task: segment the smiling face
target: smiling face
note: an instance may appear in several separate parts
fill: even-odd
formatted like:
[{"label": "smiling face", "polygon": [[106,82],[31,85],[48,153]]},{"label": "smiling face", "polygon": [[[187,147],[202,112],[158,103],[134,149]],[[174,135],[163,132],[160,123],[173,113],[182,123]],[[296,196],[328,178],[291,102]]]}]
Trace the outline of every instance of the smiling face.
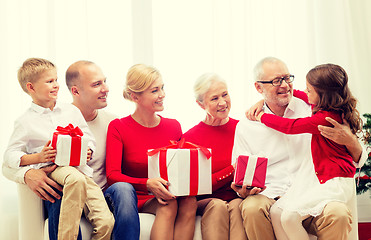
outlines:
[{"label": "smiling face", "polygon": [[[289,103],[291,101],[293,89],[293,84],[282,81],[282,84],[279,86],[274,86],[271,84],[255,83],[255,86],[259,92],[263,95],[265,101],[270,108],[278,107],[279,108],[285,108]],[[278,77],[282,77],[288,75],[289,75],[288,69],[283,63],[278,61],[279,62],[268,62],[264,63],[263,67],[264,75],[260,80],[265,81],[270,81]]]},{"label": "smiling face", "polygon": [[207,114],[214,118],[214,119],[221,120],[228,118],[231,106],[231,101],[227,88],[226,84],[222,82],[217,81],[212,83],[208,91],[204,94],[203,101],[199,103],[202,108],[207,112]]},{"label": "smiling face", "polygon": [[52,69],[48,70],[43,71],[45,72],[40,73],[36,80],[32,83],[28,81],[27,86],[28,91],[32,98],[34,103],[45,108],[49,108],[53,109],[55,105],[57,98],[59,89],[59,85],[57,81],[57,73],[56,69]]},{"label": "smiling face", "polygon": [[317,105],[319,101],[319,96],[314,87],[307,81],[306,83],[307,87],[305,91],[308,97],[308,102],[313,105]]},{"label": "smiling face", "polygon": [[80,105],[84,106],[84,108],[99,109],[103,108],[107,106],[107,97],[109,89],[106,83],[106,78],[101,69],[97,65],[93,64],[86,64],[81,67],[80,72],[78,88]]},{"label": "smiling face", "polygon": [[163,101],[165,97],[164,86],[163,82],[161,77],[158,77],[147,89],[140,93],[132,93],[134,96],[134,100],[137,104],[138,107],[143,109],[149,112],[157,112],[162,111],[164,110]]}]

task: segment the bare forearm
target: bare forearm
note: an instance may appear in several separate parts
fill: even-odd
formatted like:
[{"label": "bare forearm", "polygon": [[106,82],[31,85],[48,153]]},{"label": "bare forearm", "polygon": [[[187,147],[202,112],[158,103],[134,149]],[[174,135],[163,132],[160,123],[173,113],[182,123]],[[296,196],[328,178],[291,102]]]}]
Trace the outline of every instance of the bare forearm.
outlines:
[{"label": "bare forearm", "polygon": [[353,159],[353,161],[358,163],[362,154],[363,149],[361,145],[358,140],[358,139],[354,134],[354,137],[352,141],[349,141],[349,142],[346,146]]},{"label": "bare forearm", "polygon": [[37,153],[33,154],[26,154],[21,157],[20,166],[26,166],[28,165],[40,163],[40,161],[39,154]]}]

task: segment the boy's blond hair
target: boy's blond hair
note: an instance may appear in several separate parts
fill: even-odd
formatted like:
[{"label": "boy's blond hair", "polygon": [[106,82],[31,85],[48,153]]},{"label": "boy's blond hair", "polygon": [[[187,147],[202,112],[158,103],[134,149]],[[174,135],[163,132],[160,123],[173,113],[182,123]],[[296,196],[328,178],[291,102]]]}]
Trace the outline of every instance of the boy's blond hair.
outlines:
[{"label": "boy's blond hair", "polygon": [[47,70],[49,70],[56,69],[55,65],[51,62],[45,59],[39,58],[30,58],[26,60],[25,60],[20,68],[19,67],[18,74],[18,80],[23,90],[28,94],[27,85],[28,82],[34,83],[37,79],[39,75]]}]

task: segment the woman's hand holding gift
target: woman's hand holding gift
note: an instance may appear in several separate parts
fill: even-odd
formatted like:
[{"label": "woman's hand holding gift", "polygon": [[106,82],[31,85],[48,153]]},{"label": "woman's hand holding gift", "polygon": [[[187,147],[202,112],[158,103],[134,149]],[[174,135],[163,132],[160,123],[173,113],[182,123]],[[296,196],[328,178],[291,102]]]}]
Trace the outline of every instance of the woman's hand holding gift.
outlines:
[{"label": "woman's hand holding gift", "polygon": [[152,193],[156,198],[160,204],[165,205],[167,205],[167,201],[170,200],[177,198],[165,188],[171,184],[165,180],[161,178],[149,178],[147,181],[147,187],[148,191]]}]

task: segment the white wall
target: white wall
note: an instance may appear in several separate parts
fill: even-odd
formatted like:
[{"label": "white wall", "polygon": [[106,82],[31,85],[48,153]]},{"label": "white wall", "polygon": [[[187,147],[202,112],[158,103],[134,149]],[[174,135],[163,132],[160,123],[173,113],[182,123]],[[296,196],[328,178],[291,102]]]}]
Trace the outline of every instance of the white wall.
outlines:
[{"label": "white wall", "polygon": [[[243,112],[260,97],[252,86],[252,68],[259,59],[269,55],[279,57],[287,63],[292,74],[296,75],[295,88],[304,89],[306,72],[315,65],[327,62],[341,64],[349,74],[351,90],[360,102],[359,109],[361,113],[371,113],[371,98],[369,93],[371,86],[369,69],[371,60],[371,1],[365,0],[310,0],[306,1],[286,0],[247,1],[243,0],[189,0],[185,1],[175,0],[114,0],[103,2],[96,0],[0,0],[0,80],[2,92],[0,96],[0,111],[2,115],[0,127],[0,155],[4,152],[15,120],[29,104],[29,97],[21,91],[16,78],[17,69],[27,57],[45,57],[58,65],[58,75],[61,86],[59,100],[69,102],[71,98],[64,84],[64,72],[72,62],[83,59],[91,60],[101,66],[107,78],[110,89],[108,110],[122,116],[130,114],[134,106],[122,97],[125,76],[128,68],[132,65],[140,62],[155,65],[164,77],[166,95],[165,110],[161,115],[178,119],[181,123],[184,131],[203,119],[204,113],[194,102],[192,87],[195,80],[202,73],[212,71],[221,75],[228,83],[233,105],[231,116],[239,119],[243,117]],[[11,239],[8,234],[16,231],[17,198],[15,184],[7,180],[0,174],[0,239]],[[369,204],[369,199],[362,197],[360,205]],[[367,211],[361,210],[360,217]]]}]

